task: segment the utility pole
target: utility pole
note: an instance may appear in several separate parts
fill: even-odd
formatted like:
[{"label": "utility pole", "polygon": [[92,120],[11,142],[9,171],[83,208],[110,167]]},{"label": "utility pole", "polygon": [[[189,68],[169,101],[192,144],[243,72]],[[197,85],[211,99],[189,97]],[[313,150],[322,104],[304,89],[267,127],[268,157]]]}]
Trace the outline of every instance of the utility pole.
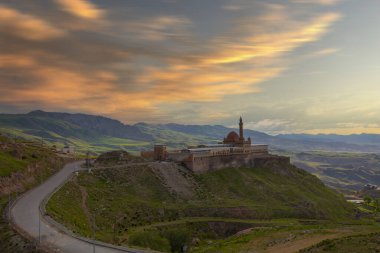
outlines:
[{"label": "utility pole", "polygon": [[39,225],[38,223],[39,229],[39,244],[41,244],[41,215],[40,210],[38,210],[39,216]]},{"label": "utility pole", "polygon": [[113,225],[113,244],[115,244],[116,238],[116,219],[115,217],[115,221]]},{"label": "utility pole", "polygon": [[[42,173],[43,173],[41,170],[39,177],[40,181],[40,185],[42,185],[43,181],[43,177]],[[37,164],[37,163],[36,162],[36,164]]]},{"label": "utility pole", "polygon": [[10,224],[11,222],[11,192],[9,192],[8,199],[8,220]]},{"label": "utility pole", "polygon": [[118,225],[118,219],[119,218],[115,217],[115,221],[113,227],[113,244],[116,244],[116,237]]},{"label": "utility pole", "polygon": [[[96,215],[94,211],[93,220],[93,239],[95,242],[95,232],[96,226],[95,217]],[[93,242],[93,253],[95,253],[95,245]]]},{"label": "utility pole", "polygon": [[90,151],[87,151],[86,156],[86,167],[89,168],[91,164],[90,163]]}]

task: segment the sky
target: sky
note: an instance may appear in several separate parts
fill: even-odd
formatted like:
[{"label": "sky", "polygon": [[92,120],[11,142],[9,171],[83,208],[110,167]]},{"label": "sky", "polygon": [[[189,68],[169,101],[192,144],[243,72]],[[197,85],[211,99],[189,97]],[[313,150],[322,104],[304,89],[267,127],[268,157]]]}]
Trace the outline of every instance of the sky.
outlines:
[{"label": "sky", "polygon": [[245,127],[272,134],[289,133],[335,133],[340,134],[363,133],[380,133],[380,30],[377,26],[380,22],[380,0],[148,0],[0,0],[0,113],[23,113],[38,109],[49,111],[96,114],[114,118],[129,124],[140,122],[156,123],[217,124],[236,127],[239,116],[243,115]]}]

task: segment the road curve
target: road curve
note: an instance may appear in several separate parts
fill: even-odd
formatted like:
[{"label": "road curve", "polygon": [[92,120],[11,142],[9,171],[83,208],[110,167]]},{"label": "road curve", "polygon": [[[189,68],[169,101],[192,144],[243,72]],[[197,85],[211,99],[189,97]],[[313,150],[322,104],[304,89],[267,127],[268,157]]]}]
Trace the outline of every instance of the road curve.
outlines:
[{"label": "road curve", "polygon": [[81,162],[75,162],[66,165],[65,167],[42,184],[35,188],[29,191],[20,198],[12,205],[10,213],[12,223],[21,232],[41,243],[41,246],[46,246],[53,249],[58,252],[73,253],[83,253],[87,252],[106,253],[117,253],[121,252],[142,253],[148,251],[144,251],[113,246],[99,242],[89,240],[82,238],[63,232],[64,229],[60,229],[56,226],[40,212],[40,207],[45,199],[57,189],[65,183],[75,171],[83,170],[80,166]]}]

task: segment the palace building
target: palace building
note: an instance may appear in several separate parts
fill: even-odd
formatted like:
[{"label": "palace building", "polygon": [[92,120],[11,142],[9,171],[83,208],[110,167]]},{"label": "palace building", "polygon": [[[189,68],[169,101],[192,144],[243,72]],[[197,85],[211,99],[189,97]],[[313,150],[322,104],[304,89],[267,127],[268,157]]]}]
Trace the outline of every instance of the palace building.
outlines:
[{"label": "palace building", "polygon": [[154,152],[142,152],[142,156],[147,156],[148,153],[156,160],[163,161],[172,161],[181,163],[190,170],[196,173],[200,173],[230,167],[234,168],[239,167],[253,167],[261,162],[275,159],[287,162],[289,162],[289,158],[269,154],[268,149],[268,145],[258,144],[253,144],[251,138],[249,137],[245,140],[244,133],[243,121],[240,116],[239,125],[239,134],[234,131],[229,132],[220,144],[212,144],[200,145],[196,147],[191,147],[179,150],[168,151],[165,145],[155,145]]}]

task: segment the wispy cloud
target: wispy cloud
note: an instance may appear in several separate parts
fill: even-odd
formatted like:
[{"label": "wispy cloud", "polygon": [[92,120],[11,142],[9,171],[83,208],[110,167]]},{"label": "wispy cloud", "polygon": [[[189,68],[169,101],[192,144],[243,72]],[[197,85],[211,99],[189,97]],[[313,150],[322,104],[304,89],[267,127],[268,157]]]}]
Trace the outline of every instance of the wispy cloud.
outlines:
[{"label": "wispy cloud", "polygon": [[[261,21],[258,31],[254,27],[250,27],[251,33],[245,29],[240,32],[244,38],[240,38],[241,43],[222,43],[226,39],[222,37],[215,42],[223,45],[223,48],[213,57],[206,60],[210,63],[220,64],[242,62],[251,60],[257,58],[261,58],[278,57],[295,49],[307,43],[319,40],[329,29],[332,25],[342,17],[337,13],[331,13],[323,14],[307,22],[298,22],[285,16],[285,10],[280,11],[276,8],[275,13],[268,13],[268,16],[263,16],[259,18],[263,21],[268,20],[267,24]],[[283,27],[282,31],[277,31],[276,27],[278,23],[277,21],[281,22]],[[278,20],[272,23],[273,19],[279,14]]]},{"label": "wispy cloud", "polygon": [[90,1],[86,0],[55,0],[62,8],[65,11],[75,16],[86,19],[98,19],[102,17],[105,13],[105,12],[95,5]]},{"label": "wispy cloud", "polygon": [[44,40],[57,38],[61,37],[65,35],[64,31],[38,17],[28,14],[24,14],[17,10],[0,4],[0,31],[10,33],[16,36],[21,37],[25,39],[36,41],[40,41]]},{"label": "wispy cloud", "polygon": [[307,4],[311,4],[328,5],[334,5],[341,1],[342,0],[291,0],[291,2],[296,3]]},{"label": "wispy cloud", "polygon": [[318,57],[332,55],[337,53],[342,50],[338,48],[324,48],[326,49],[322,49],[317,51],[310,54],[310,57]]},{"label": "wispy cloud", "polygon": [[257,122],[249,122],[245,123],[245,128],[263,132],[264,132],[272,134],[278,134],[283,133],[289,131],[291,127],[294,127],[295,123],[288,121],[290,120],[276,119],[264,119]]},{"label": "wispy cloud", "polygon": [[237,11],[242,9],[242,6],[238,5],[228,4],[225,5],[224,6],[223,4],[222,9],[230,11]]},{"label": "wispy cloud", "polygon": [[131,21],[127,21],[122,23],[122,29],[130,36],[132,35],[135,39],[153,41],[160,41],[174,39],[179,39],[187,37],[187,29],[191,26],[192,22],[188,18],[170,15],[158,15],[160,16],[144,17],[143,19],[139,18]]}]

